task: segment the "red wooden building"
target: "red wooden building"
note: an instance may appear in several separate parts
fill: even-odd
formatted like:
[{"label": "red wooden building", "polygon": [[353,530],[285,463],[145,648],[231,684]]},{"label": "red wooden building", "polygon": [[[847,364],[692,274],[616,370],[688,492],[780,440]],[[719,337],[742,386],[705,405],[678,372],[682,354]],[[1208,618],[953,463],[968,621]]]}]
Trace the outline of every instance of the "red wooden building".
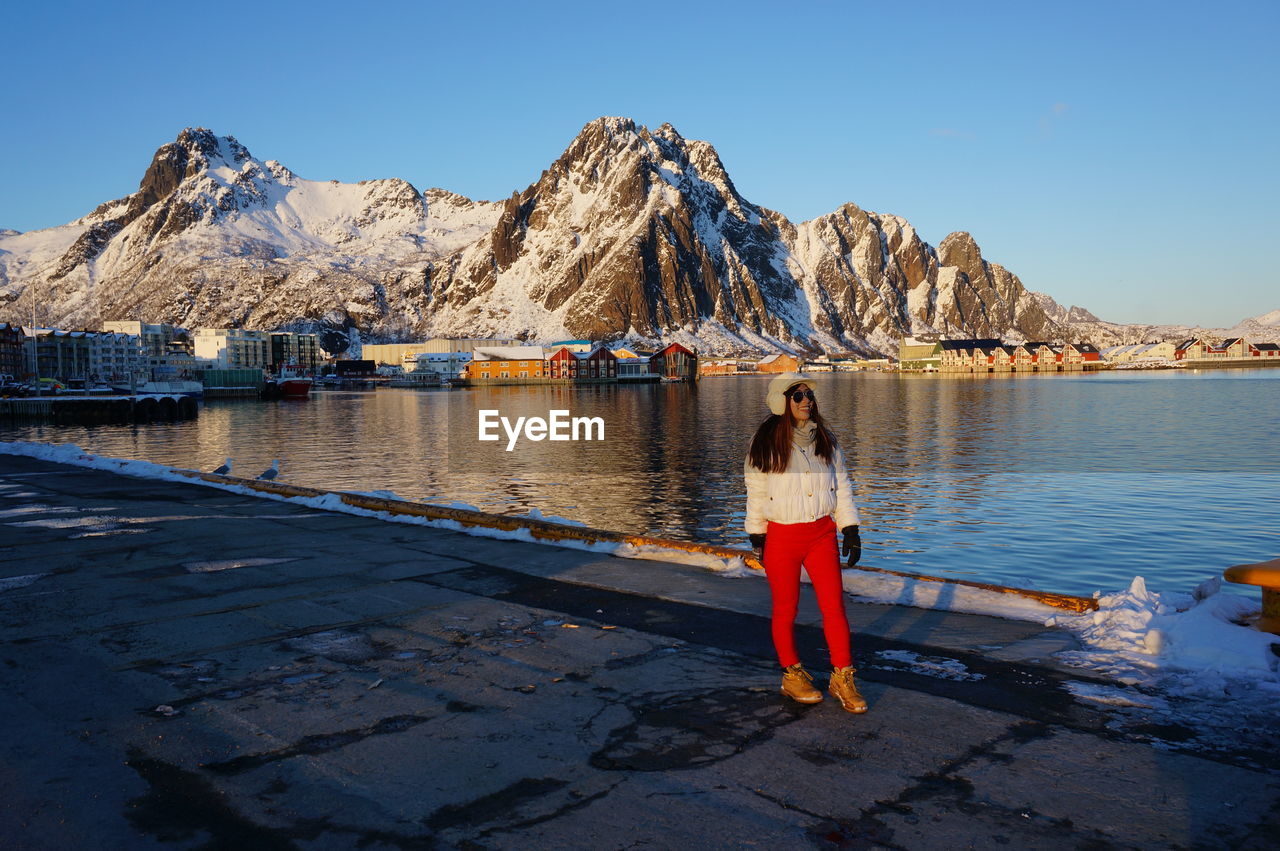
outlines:
[{"label": "red wooden building", "polygon": [[696,353],[677,343],[672,343],[651,357],[650,364],[650,371],[658,375],[661,379],[671,381],[696,381],[698,377],[698,359]]}]

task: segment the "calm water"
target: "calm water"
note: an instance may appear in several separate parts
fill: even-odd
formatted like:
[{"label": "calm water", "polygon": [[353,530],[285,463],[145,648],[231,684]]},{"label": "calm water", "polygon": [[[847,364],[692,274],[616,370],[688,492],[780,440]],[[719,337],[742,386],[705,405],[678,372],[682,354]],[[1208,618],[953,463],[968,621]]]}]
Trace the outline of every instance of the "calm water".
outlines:
[{"label": "calm water", "polygon": [[[1234,563],[1280,556],[1280,442],[1278,438],[1280,370],[1217,371],[957,378],[876,374],[817,377],[819,404],[849,457],[863,524],[864,564],[1075,593],[1119,589],[1140,573],[1154,589],[1183,590]],[[603,528],[726,544],[744,544],[742,458],[751,435],[764,414],[765,377],[708,378],[696,387],[657,385],[588,388],[514,387],[459,391],[318,392],[305,402],[210,402],[195,422],[82,428],[0,425],[0,439],[74,443],[91,452],[208,470],[232,455],[236,474],[253,477],[279,456],[284,481],[329,489],[390,490],[405,498],[468,503],[490,511],[524,513],[534,508]],[[477,410],[498,409],[505,417],[545,416],[552,408],[605,419],[605,442],[521,442],[514,452],[477,440]]]}]

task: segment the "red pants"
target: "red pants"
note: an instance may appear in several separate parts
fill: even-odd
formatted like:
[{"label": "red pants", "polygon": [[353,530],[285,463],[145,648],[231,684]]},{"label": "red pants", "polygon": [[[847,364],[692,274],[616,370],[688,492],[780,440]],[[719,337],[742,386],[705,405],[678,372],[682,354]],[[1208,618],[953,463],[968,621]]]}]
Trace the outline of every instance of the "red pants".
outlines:
[{"label": "red pants", "polygon": [[772,595],[772,637],[780,663],[785,668],[800,661],[796,651],[793,632],[799,596],[801,565],[805,569],[815,590],[822,615],[823,628],[833,667],[851,666],[850,635],[844,604],[842,581],[834,520],[829,516],[809,523],[785,524],[769,522],[762,559]]}]

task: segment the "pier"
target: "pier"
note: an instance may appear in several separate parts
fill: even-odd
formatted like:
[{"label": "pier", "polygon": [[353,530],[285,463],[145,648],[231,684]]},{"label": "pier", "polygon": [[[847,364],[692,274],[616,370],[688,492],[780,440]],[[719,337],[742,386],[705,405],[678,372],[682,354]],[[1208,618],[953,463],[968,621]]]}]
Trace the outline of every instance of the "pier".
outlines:
[{"label": "pier", "polygon": [[[733,846],[819,847],[1266,846],[1280,830],[1280,757],[1272,727],[1248,729],[1208,711],[1201,724],[1163,722],[1148,694],[1108,706],[1078,695],[1119,685],[1055,663],[1052,653],[1075,646],[1071,634],[1027,622],[849,601],[856,666],[871,711],[851,717],[831,701],[805,708],[782,699],[769,634],[769,590],[760,578],[727,579],[702,568],[491,538],[315,508],[207,486],[137,478],[0,454],[0,705],[9,731],[0,744],[0,844],[16,848],[219,846],[290,848]],[[810,670],[825,672],[816,606],[805,591],[796,638]],[[924,659],[947,677],[901,662]]]},{"label": "pier", "polygon": [[0,418],[43,421],[58,425],[88,425],[163,422],[194,419],[198,416],[199,406],[195,399],[184,396],[159,395],[116,396],[50,396],[0,399]]}]

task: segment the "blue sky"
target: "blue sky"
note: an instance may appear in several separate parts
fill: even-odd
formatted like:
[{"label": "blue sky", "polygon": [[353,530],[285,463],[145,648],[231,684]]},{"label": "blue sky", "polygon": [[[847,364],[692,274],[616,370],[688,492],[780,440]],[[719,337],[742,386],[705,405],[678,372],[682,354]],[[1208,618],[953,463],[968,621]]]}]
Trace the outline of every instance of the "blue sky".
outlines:
[{"label": "blue sky", "polygon": [[1277,232],[1280,2],[864,3],[757,3],[611,4],[568,2],[415,3],[105,4],[54,1],[8,8],[0,64],[7,96],[0,145],[0,227],[28,230],[65,223],[135,189],[155,149],[192,125],[236,136],[258,158],[279,160],[305,178],[351,181],[392,176],[488,200],[531,184],[589,120],[620,114],[652,127],[670,121],[685,137],[711,141],[743,196],[801,222],[847,203],[904,217],[934,246],[953,230],[972,232],[987,259],[1009,267],[1029,287],[1114,321],[1225,324],[1280,308],[1280,288],[1271,255]]}]

